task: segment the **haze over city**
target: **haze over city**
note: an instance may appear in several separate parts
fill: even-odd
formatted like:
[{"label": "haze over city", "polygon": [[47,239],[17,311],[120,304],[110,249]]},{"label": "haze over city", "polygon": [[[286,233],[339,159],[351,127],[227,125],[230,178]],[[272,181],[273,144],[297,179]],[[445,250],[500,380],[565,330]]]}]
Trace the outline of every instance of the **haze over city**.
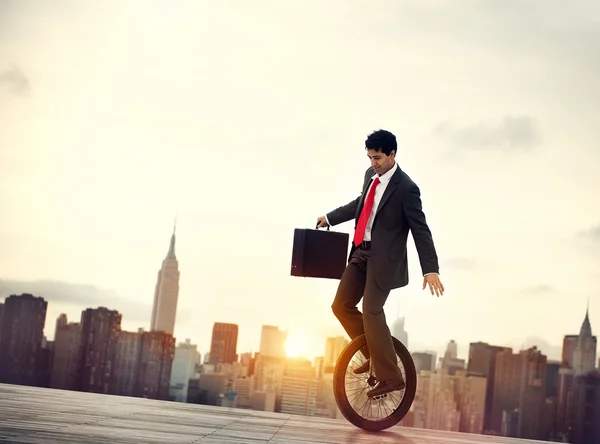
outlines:
[{"label": "haze over city", "polygon": [[[564,334],[578,333],[588,302],[591,324],[599,323],[600,180],[600,141],[598,27],[593,21],[599,10],[595,2],[582,2],[566,12],[558,1],[514,5],[486,2],[457,6],[449,2],[428,3],[424,2],[299,2],[220,2],[149,3],[143,12],[116,2],[88,3],[0,2],[0,178],[0,297],[30,291],[49,300],[45,336],[53,337],[55,320],[61,312],[76,321],[85,307],[105,306],[123,313],[123,329],[148,328],[158,270],[167,252],[174,221],[177,216],[177,256],[181,273],[175,338],[191,338],[201,352],[208,351],[214,321],[239,324],[239,352],[257,350],[263,323],[289,330],[295,349],[290,354],[323,355],[324,337],[344,334],[330,308],[338,281],[290,277],[293,229],[314,227],[316,217],[357,197],[368,161],[363,147],[367,133],[382,127],[395,133],[399,141],[398,164],[419,184],[440,259],[445,295],[439,299],[422,290],[417,253],[409,236],[410,286],[392,292],[385,309],[390,322],[405,315],[410,348],[442,349],[454,338],[463,357],[471,340],[517,347],[532,336],[559,348]],[[351,222],[332,229],[352,233]],[[39,280],[59,282],[36,286]]]}]

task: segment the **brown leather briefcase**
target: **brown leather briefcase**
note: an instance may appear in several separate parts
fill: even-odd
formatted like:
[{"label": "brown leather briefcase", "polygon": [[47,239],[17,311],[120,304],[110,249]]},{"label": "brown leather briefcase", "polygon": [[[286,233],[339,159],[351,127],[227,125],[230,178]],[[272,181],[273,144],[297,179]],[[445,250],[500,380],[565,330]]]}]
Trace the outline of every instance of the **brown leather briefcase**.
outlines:
[{"label": "brown leather briefcase", "polygon": [[349,235],[345,233],[330,231],[328,226],[327,231],[314,229],[295,229],[294,233],[291,272],[291,276],[334,279],[340,279],[343,273],[347,263],[348,246],[349,242]]}]

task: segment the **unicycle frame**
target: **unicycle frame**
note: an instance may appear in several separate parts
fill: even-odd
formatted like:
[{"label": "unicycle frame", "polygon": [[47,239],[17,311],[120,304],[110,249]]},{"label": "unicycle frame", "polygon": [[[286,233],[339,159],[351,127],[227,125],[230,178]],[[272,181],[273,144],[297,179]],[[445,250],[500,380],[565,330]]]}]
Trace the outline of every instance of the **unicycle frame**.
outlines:
[{"label": "unicycle frame", "polygon": [[333,386],[334,396],[339,409],[345,418],[354,425],[365,430],[372,431],[380,431],[391,427],[399,423],[409,411],[415,397],[417,385],[417,377],[415,365],[410,353],[406,347],[400,341],[393,336],[392,339],[396,353],[404,368],[406,381],[406,388],[399,405],[389,416],[379,420],[369,420],[358,414],[351,405],[346,394],[345,377],[349,365],[352,359],[360,349],[366,346],[366,338],[364,334],[354,339],[344,347],[336,363],[333,378]]}]

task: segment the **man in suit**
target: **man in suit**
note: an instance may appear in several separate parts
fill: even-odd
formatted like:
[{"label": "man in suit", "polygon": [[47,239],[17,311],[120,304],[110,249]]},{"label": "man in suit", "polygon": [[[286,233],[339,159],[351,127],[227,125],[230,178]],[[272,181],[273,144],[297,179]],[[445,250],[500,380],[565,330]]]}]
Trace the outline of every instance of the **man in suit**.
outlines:
[{"label": "man in suit", "polygon": [[[366,336],[367,350],[363,351],[367,360],[353,372],[359,374],[369,371],[369,366],[374,372],[377,384],[366,394],[370,397],[376,397],[392,391],[405,389],[406,384],[397,363],[395,351],[383,309],[384,305],[391,290],[408,285],[407,248],[408,230],[412,232],[424,277],[423,290],[428,285],[432,294],[443,295],[444,288],[440,280],[438,260],[431,233],[422,210],[419,188],[396,163],[397,144],[395,136],[388,131],[378,130],[369,135],[365,143],[371,166],[366,171],[361,195],[347,204],[336,209],[317,219],[317,227],[333,226],[355,218],[355,231],[348,264],[342,276],[332,307],[333,312],[352,339],[362,334]],[[362,297],[362,314],[356,307]]]}]

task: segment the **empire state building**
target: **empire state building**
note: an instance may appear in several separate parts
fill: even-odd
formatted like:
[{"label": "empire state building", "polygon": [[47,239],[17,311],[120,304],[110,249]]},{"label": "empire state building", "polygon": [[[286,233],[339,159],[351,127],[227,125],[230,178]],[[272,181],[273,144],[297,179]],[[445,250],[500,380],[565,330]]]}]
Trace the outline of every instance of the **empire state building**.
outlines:
[{"label": "empire state building", "polygon": [[179,277],[178,262],[175,253],[175,228],[171,237],[168,254],[163,261],[162,266],[158,273],[158,279],[156,284],[150,331],[162,331],[173,335],[175,323],[179,289]]}]

